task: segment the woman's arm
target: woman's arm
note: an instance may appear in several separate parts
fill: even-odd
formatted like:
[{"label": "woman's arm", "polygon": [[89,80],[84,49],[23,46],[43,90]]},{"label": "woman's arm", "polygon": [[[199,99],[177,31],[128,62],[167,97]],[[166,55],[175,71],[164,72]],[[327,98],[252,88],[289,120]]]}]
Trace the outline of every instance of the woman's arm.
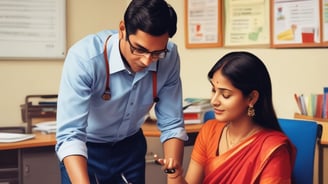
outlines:
[{"label": "woman's arm", "polygon": [[202,182],[204,178],[204,173],[203,166],[198,163],[195,161],[191,159],[189,164],[185,179],[188,184],[198,184],[202,183]]}]

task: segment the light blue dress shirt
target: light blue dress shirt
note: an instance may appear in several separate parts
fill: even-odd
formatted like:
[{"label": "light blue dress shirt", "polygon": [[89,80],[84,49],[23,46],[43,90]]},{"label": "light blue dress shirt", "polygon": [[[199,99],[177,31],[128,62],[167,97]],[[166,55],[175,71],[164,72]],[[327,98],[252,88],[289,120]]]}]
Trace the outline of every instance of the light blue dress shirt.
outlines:
[{"label": "light blue dress shirt", "polygon": [[[121,57],[119,49],[119,39],[116,31],[103,31],[96,34],[90,35],[79,41],[71,47],[68,53],[64,64],[58,98],[57,117],[57,131],[56,135],[57,139],[56,151],[60,160],[69,155],[84,155],[87,159],[87,152],[86,141],[99,143],[110,142],[116,142],[134,134],[139,130],[143,123],[147,114],[153,103],[152,84],[152,71],[156,71],[156,62],[152,63],[149,67],[142,71],[133,74],[126,68]],[[161,132],[160,140],[163,142],[168,139],[175,137],[184,140],[188,139],[184,126],[182,107],[182,90],[180,76],[180,61],[176,45],[169,41],[167,45],[168,53],[166,57],[158,61],[157,80],[157,95],[160,100],[155,105],[155,111],[157,119],[157,124]],[[106,84],[106,72],[104,56],[104,42],[109,35],[112,35],[107,45],[108,57],[110,68],[110,87],[112,94],[111,100],[107,101],[102,99]]]}]

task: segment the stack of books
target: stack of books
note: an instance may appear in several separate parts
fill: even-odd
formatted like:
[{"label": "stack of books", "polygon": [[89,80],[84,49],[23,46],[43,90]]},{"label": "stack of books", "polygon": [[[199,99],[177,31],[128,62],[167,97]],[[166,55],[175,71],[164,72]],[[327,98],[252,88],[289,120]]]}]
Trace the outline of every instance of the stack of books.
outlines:
[{"label": "stack of books", "polygon": [[210,99],[198,98],[187,98],[185,99],[184,100],[184,109],[183,107],[184,120],[185,124],[191,124],[204,123],[204,117],[205,113],[213,109],[210,103]]}]

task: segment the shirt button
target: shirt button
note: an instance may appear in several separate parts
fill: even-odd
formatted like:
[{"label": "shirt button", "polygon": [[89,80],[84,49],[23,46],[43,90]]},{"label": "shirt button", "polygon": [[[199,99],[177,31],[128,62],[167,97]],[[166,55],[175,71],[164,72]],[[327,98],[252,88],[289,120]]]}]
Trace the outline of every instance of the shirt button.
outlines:
[{"label": "shirt button", "polygon": [[135,104],[133,103],[132,101],[130,104],[131,106]]}]

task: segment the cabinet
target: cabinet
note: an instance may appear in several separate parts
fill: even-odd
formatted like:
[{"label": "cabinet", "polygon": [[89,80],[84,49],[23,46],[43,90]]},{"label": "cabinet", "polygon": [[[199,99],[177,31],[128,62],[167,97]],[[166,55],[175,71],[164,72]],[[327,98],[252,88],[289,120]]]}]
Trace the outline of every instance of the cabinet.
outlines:
[{"label": "cabinet", "polygon": [[19,179],[20,174],[19,163],[18,150],[2,150],[4,151],[0,151],[0,183],[9,184],[19,184],[20,178]]},{"label": "cabinet", "polygon": [[59,162],[56,155],[54,146],[48,146],[46,147],[40,147],[25,149],[21,149],[21,163],[20,167],[21,171],[22,181],[23,184],[60,184],[60,175]]},{"label": "cabinet", "polygon": [[60,184],[60,173],[58,160],[54,150],[54,146],[47,146],[45,147],[39,147],[22,149],[2,150],[0,152],[0,184],[45,184],[43,183],[52,184]]}]

